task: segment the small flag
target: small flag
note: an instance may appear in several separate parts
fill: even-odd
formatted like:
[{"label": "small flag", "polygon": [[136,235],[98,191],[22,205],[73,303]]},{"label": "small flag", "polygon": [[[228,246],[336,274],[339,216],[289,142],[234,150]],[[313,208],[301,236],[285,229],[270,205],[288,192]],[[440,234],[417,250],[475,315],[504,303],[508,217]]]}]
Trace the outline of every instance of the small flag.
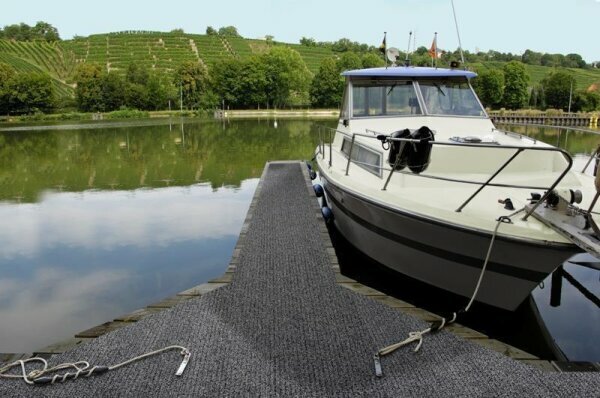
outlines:
[{"label": "small flag", "polygon": [[432,58],[437,58],[437,32],[436,35],[433,40],[432,44],[429,50],[429,53]]},{"label": "small flag", "polygon": [[384,33],[384,37],[382,42],[379,48],[379,51],[384,54],[385,54],[387,48],[386,45],[386,33]]}]

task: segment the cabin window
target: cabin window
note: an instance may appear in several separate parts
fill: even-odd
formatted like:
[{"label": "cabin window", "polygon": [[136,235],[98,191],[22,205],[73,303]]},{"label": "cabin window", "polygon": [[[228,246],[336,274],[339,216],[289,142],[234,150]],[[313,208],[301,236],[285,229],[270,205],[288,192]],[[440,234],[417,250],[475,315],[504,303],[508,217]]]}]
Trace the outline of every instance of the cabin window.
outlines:
[{"label": "cabin window", "polygon": [[342,151],[348,158],[351,146],[353,148],[352,151],[351,159],[354,163],[368,171],[380,177],[381,177],[381,154],[365,147],[355,142],[353,147],[350,139],[344,138],[342,145]]},{"label": "cabin window", "polygon": [[395,81],[361,82],[354,82],[352,91],[353,117],[384,116],[418,115],[422,113],[419,105],[414,87],[412,82],[403,81],[393,82]]},{"label": "cabin window", "polygon": [[472,116],[485,116],[485,113],[477,99],[471,87],[466,80],[439,80],[437,81],[420,81],[419,85],[428,114],[439,115]]}]

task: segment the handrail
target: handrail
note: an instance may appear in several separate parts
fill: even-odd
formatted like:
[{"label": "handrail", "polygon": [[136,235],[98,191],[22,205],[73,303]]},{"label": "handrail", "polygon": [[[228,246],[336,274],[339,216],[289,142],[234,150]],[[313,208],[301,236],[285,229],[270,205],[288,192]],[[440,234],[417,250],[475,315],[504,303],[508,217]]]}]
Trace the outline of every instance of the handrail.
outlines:
[{"label": "handrail", "polygon": [[[496,122],[496,124],[501,125],[517,126],[524,127],[536,127],[553,128],[563,130],[572,130],[578,132],[590,133],[598,135],[600,134],[598,130],[587,129],[585,128],[580,128],[576,126],[565,126],[545,124],[531,123],[532,124],[526,123],[514,123]],[[499,129],[495,129],[499,131],[505,132],[506,131]],[[518,134],[520,133],[515,133]]]},{"label": "handrail", "polygon": [[[487,186],[506,187],[510,187],[520,189],[546,189],[542,187],[533,187],[505,184],[498,184],[492,183],[492,180],[500,174],[521,152],[529,150],[532,151],[555,152],[561,153],[567,161],[567,166],[541,197],[526,213],[522,220],[526,220],[558,185],[570,170],[573,164],[573,160],[570,154],[564,150],[556,147],[503,145],[479,143],[462,143],[431,141],[427,141],[429,145],[468,147],[502,149],[513,149],[517,151],[506,161],[484,182],[471,182],[463,180],[416,174],[413,173],[409,175],[428,178],[441,179],[447,181],[463,183],[469,183],[481,185],[456,211],[459,212],[478,194]],[[338,132],[347,137],[352,137],[346,168],[346,176],[349,172],[350,164],[358,162],[352,160],[352,151],[354,147],[356,137],[363,137],[377,139],[381,136],[385,136],[385,142],[399,142],[402,146],[411,143],[421,143],[422,140],[406,138],[392,138],[386,134],[378,134],[376,131],[367,129],[371,134],[354,133],[350,134],[333,128],[325,127],[331,131]],[[395,164],[391,169],[382,190],[386,190],[388,184],[395,170]],[[330,139],[330,155],[329,164],[332,165],[332,142]],[[371,165],[382,170],[386,170],[384,167]],[[400,160],[398,156],[396,163]]]},{"label": "handrail", "polygon": [[597,159],[596,160],[600,159],[600,144],[588,160],[585,165],[581,173],[585,173],[586,170],[590,164],[593,159]]}]

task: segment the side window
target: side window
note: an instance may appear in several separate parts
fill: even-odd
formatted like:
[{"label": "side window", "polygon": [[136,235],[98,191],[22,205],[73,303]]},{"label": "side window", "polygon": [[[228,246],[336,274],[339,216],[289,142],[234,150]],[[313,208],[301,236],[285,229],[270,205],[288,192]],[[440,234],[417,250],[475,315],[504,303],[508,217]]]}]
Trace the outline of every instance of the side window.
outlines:
[{"label": "side window", "polygon": [[381,154],[365,147],[355,142],[353,147],[350,139],[344,138],[342,145],[342,151],[348,158],[351,146],[352,148],[352,154],[350,157],[354,163],[368,171],[380,177],[381,177]]}]

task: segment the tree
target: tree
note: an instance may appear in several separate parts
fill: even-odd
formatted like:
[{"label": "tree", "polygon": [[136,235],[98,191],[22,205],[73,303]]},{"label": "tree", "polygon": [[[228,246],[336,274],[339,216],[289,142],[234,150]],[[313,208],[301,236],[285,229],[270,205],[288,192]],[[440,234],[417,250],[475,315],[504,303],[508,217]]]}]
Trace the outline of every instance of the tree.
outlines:
[{"label": "tree", "polygon": [[582,68],[586,68],[587,66],[586,62],[583,59],[581,55],[573,53],[565,55],[565,60],[569,63],[568,67]]},{"label": "tree", "polygon": [[340,74],[340,70],[336,61],[334,58],[325,58],[321,63],[318,72],[313,79],[310,89],[310,100],[312,105],[316,107],[339,107],[344,87],[344,81]]},{"label": "tree", "polygon": [[525,105],[528,98],[528,89],[529,77],[526,72],[524,64],[518,61],[511,61],[503,67],[505,82],[503,98],[502,102],[505,107],[511,109],[517,109],[522,107]]},{"label": "tree", "polygon": [[199,108],[202,101],[202,96],[208,92],[208,72],[204,66],[194,61],[185,61],[177,68],[173,82],[181,90],[183,98],[183,105],[188,109],[195,109]]},{"label": "tree", "polygon": [[587,92],[583,91],[575,94],[573,98],[572,110],[576,112],[578,111],[589,112],[600,110],[600,93],[592,91]]},{"label": "tree", "polygon": [[42,21],[40,21],[32,28],[32,32],[35,37],[44,39],[48,42],[60,41],[60,37],[57,29],[50,24]]},{"label": "tree", "polygon": [[38,21],[34,28],[24,23],[16,24],[5,26],[1,33],[0,37],[1,37],[18,41],[45,40],[49,42],[60,41],[58,30],[50,24],[42,21]]},{"label": "tree", "polygon": [[55,97],[54,90],[51,79],[49,75],[38,73],[19,73],[9,82],[9,92],[10,98],[9,103],[14,112],[21,113],[28,113],[40,111],[45,112],[51,110],[55,105]]},{"label": "tree", "polygon": [[504,92],[505,79],[502,70],[491,69],[480,73],[476,80],[475,88],[478,95],[484,106],[493,108],[498,107],[502,103]]},{"label": "tree", "polygon": [[545,100],[545,95],[543,86],[540,84],[532,87],[530,95],[529,104],[530,107],[533,108],[545,110],[547,108]]},{"label": "tree", "polygon": [[0,63],[0,114],[6,114],[11,111],[10,104],[10,83],[15,76],[16,76],[16,72],[13,67],[9,65],[4,63]]},{"label": "tree", "polygon": [[119,74],[112,72],[114,73],[105,73],[100,77],[101,95],[101,110],[106,111],[112,111],[120,109],[125,103],[125,94],[123,88],[125,86],[123,78]]},{"label": "tree", "polygon": [[166,75],[154,72],[156,73],[151,73],[148,79],[145,91],[147,95],[146,110],[157,110],[166,108],[169,100],[174,101],[177,97],[177,91],[172,82],[168,79]]},{"label": "tree", "polygon": [[244,68],[240,75],[242,82],[241,89],[243,93],[240,103],[243,106],[252,106],[260,104],[267,104],[267,91],[266,91],[268,82],[266,74],[266,65],[262,57],[258,56],[253,56],[243,63]]},{"label": "tree", "polygon": [[302,37],[300,40],[300,44],[304,46],[311,47],[316,47],[317,44],[316,43],[315,39],[313,38]]},{"label": "tree", "polygon": [[102,98],[102,89],[101,78],[105,72],[100,65],[91,63],[85,63],[83,64],[79,64],[74,75],[74,79],[76,86],[75,93],[77,106],[79,110],[89,112],[96,112],[103,109]]},{"label": "tree", "polygon": [[288,47],[280,46],[273,46],[269,52],[263,55],[263,61],[265,66],[266,88],[266,95],[268,103],[279,108],[286,105],[298,105],[308,103],[308,90],[311,78],[312,77],[302,58],[298,52]]},{"label": "tree", "polygon": [[225,27],[221,27],[218,32],[219,35],[226,36],[237,37],[241,37],[241,36],[238,32],[236,27],[232,26],[227,26]]},{"label": "tree", "polygon": [[240,62],[236,59],[232,58],[226,58],[215,63],[211,70],[211,77],[214,90],[219,97],[229,105],[236,107],[240,105],[243,101],[242,97],[244,96],[243,83],[241,78],[244,68],[244,62]]},{"label": "tree", "polygon": [[558,70],[560,71],[553,72],[542,81],[542,85],[544,86],[545,100],[547,106],[557,109],[567,110],[571,93],[571,84],[573,84],[573,92],[576,88],[576,83],[572,75],[566,72]]},{"label": "tree", "polygon": [[542,54],[538,52],[535,52],[531,50],[527,49],[523,54],[521,58],[522,62],[526,64],[533,65],[540,65],[541,63]]},{"label": "tree", "polygon": [[341,55],[338,61],[338,67],[340,71],[345,71],[349,70],[362,69],[362,62],[360,57],[356,53],[352,52],[346,52]]},{"label": "tree", "polygon": [[208,26],[206,29],[206,35],[217,35],[218,33],[212,26]]},{"label": "tree", "polygon": [[149,72],[147,68],[141,68],[138,63],[133,62],[128,65],[126,72],[126,81],[129,83],[139,84],[142,85],[146,85],[148,81],[149,77]]},{"label": "tree", "polygon": [[541,56],[540,63],[543,66],[556,67],[561,66],[563,56],[558,54],[551,54],[545,53]]},{"label": "tree", "polygon": [[362,55],[361,59],[362,67],[365,68],[372,68],[385,66],[385,62],[382,57],[381,55],[377,55],[373,53],[366,53]]}]

